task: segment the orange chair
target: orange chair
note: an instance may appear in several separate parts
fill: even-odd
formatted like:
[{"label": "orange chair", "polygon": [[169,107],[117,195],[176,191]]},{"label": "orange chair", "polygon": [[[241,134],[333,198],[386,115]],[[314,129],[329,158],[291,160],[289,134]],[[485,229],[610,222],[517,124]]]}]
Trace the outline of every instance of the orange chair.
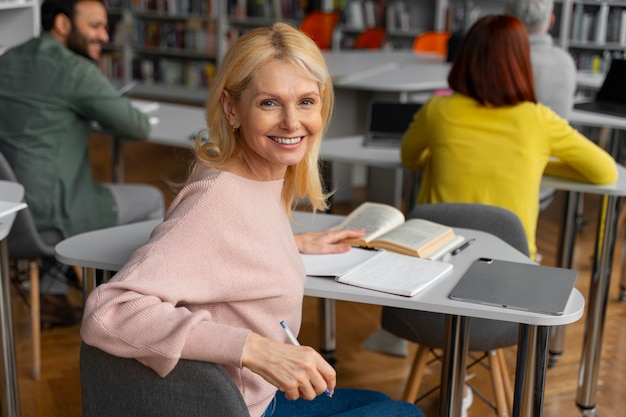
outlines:
[{"label": "orange chair", "polygon": [[448,41],[451,35],[449,32],[440,32],[428,31],[417,36],[413,44],[413,50],[416,52],[433,52],[442,56],[446,56],[448,48]]},{"label": "orange chair", "polygon": [[304,17],[300,25],[300,30],[313,39],[320,49],[331,49],[332,45],[333,31],[339,19],[339,13],[335,11],[331,12],[313,11]]},{"label": "orange chair", "polygon": [[369,28],[359,34],[355,41],[354,46],[355,49],[381,49],[385,39],[386,35],[386,31],[382,28],[375,27],[373,28]]}]

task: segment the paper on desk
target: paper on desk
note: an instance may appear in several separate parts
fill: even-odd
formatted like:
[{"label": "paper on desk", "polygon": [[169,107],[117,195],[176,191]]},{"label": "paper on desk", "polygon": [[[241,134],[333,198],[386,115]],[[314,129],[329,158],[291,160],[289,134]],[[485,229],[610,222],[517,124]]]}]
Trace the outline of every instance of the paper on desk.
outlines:
[{"label": "paper on desk", "polygon": [[139,110],[143,113],[147,113],[155,111],[159,109],[159,103],[157,102],[151,102],[136,100],[132,100],[131,103],[132,107],[133,107]]},{"label": "paper on desk", "polygon": [[454,239],[446,244],[438,250],[429,255],[426,259],[435,260],[445,260],[444,256],[448,254],[466,240],[463,235],[457,235]]},{"label": "paper on desk", "polygon": [[344,254],[320,255],[302,255],[307,275],[316,276],[334,277],[337,282],[388,293],[406,296],[412,296],[423,290],[447,274],[453,268],[452,264],[413,257],[386,251],[376,251],[353,249]]},{"label": "paper on desk", "polygon": [[0,201],[0,218],[27,207],[27,204],[23,202],[16,202]]},{"label": "paper on desk", "polygon": [[336,278],[343,275],[355,268],[363,265],[382,255],[383,251],[362,249],[353,247],[350,251],[338,254],[327,254],[319,255],[301,254],[304,265],[307,276],[328,277]]}]

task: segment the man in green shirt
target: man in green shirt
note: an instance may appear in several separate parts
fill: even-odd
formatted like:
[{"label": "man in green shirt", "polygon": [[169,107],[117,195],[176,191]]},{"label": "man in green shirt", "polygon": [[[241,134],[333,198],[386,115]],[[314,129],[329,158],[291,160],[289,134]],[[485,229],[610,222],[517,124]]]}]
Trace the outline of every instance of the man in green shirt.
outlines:
[{"label": "man in green shirt", "polygon": [[[53,242],[86,231],[149,219],[162,217],[164,209],[163,195],[156,187],[134,184],[102,184],[95,181],[92,174],[88,152],[89,138],[94,121],[118,140],[142,140],[148,137],[150,126],[147,116],[132,107],[129,100],[120,96],[95,63],[100,57],[103,45],[108,41],[106,9],[102,0],[45,0],[41,7],[42,35],[12,49],[0,57],[0,150],[12,166],[20,183],[25,187],[26,199],[39,231]],[[47,258],[42,273],[42,324],[75,324],[80,318],[80,312],[70,306],[65,295],[68,289],[52,278],[62,278],[68,268]]]}]

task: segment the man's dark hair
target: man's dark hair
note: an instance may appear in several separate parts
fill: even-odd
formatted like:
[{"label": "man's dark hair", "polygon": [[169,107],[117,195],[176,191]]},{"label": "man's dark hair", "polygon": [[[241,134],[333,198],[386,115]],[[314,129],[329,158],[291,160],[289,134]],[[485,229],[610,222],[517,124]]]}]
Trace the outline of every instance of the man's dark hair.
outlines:
[{"label": "man's dark hair", "polygon": [[95,1],[104,3],[104,0],[44,0],[41,6],[41,20],[42,30],[46,32],[50,31],[54,25],[54,19],[59,14],[65,14],[72,22],[74,21],[75,5],[81,1]]}]

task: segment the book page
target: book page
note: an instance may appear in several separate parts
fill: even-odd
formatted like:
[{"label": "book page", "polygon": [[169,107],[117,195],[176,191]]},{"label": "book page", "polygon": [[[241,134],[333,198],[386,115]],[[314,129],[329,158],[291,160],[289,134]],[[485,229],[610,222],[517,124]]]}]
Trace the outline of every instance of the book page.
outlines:
[{"label": "book page", "polygon": [[433,241],[438,240],[441,236],[451,233],[450,227],[421,219],[410,219],[403,225],[380,236],[377,240],[391,242],[401,246],[409,247],[418,250],[427,246]]},{"label": "book page", "polygon": [[398,209],[389,205],[379,203],[365,202],[358,207],[339,224],[332,229],[365,229],[365,234],[364,241],[368,242],[395,227],[404,223],[404,214]]}]

